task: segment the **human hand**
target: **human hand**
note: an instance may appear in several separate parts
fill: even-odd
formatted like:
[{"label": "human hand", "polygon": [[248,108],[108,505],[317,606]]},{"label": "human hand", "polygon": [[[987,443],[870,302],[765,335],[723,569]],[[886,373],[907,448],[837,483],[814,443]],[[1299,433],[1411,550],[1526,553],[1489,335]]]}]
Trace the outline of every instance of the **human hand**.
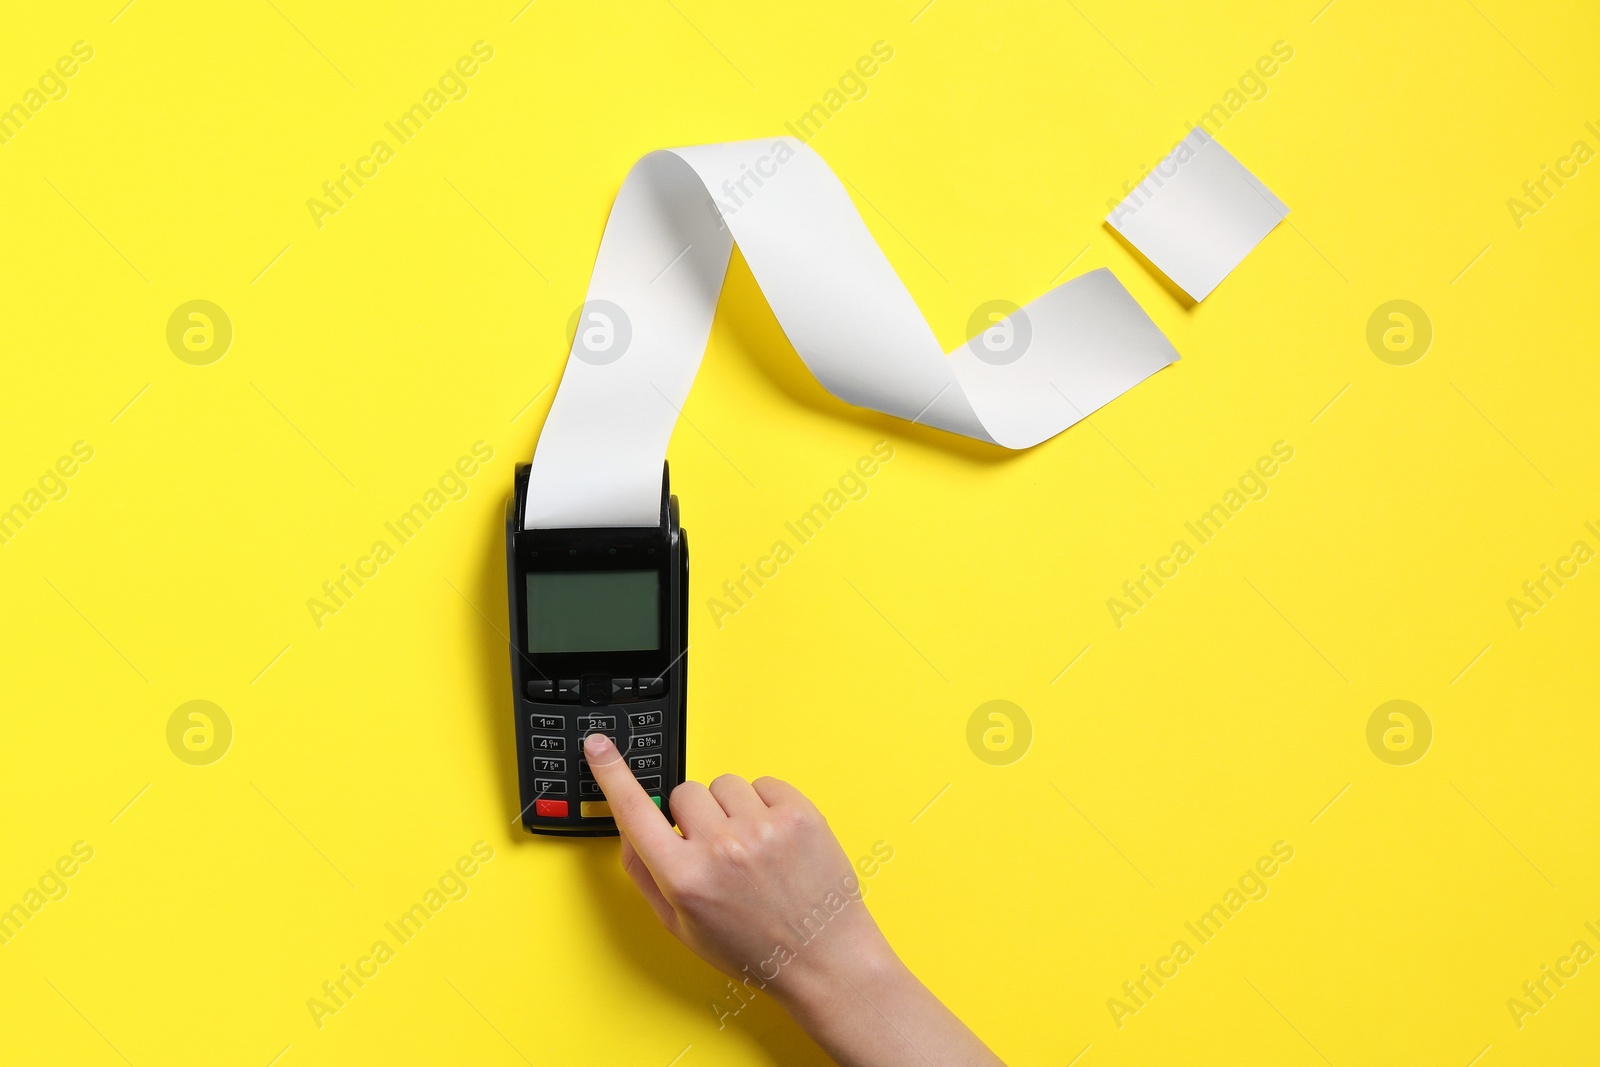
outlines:
[{"label": "human hand", "polygon": [[673,790],[669,804],[682,836],[663,817],[604,734],[591,734],[585,741],[585,754],[622,834],[622,865],[666,928],[724,974],[783,1000],[793,991],[887,963],[894,955],[862,900],[862,885],[820,811],[792,785],[767,776],[752,783],[731,773],[715,779],[709,787],[688,781]]},{"label": "human hand", "polygon": [[669,809],[679,825],[676,831],[634,777],[612,741],[597,732],[584,739],[585,755],[621,833],[621,863],[665,927],[698,955],[754,992],[767,991],[841,1063],[998,1063],[994,1055],[903,966],[868,911],[855,871],[819,810],[793,786],[768,776],[751,781],[723,774],[708,787],[688,781],[672,790]]}]

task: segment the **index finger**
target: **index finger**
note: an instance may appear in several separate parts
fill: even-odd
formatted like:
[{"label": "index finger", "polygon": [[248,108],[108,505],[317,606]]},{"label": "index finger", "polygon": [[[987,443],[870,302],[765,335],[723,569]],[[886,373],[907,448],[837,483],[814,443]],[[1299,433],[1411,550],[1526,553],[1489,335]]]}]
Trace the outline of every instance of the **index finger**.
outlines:
[{"label": "index finger", "polygon": [[593,775],[603,791],[619,830],[628,837],[641,857],[654,873],[672,849],[682,845],[683,841],[628,768],[620,752],[604,733],[589,733],[584,740],[584,752]]}]

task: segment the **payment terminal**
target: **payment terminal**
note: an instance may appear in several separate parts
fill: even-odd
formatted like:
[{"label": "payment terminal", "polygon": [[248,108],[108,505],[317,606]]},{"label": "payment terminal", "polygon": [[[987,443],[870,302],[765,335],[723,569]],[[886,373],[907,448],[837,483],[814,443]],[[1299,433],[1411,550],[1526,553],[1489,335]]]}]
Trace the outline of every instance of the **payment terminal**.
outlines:
[{"label": "payment terminal", "polygon": [[615,835],[617,831],[604,797],[585,760],[582,743],[586,734],[600,730],[611,738],[644,789],[665,812],[671,790],[685,779],[685,741],[688,550],[664,467],[659,526],[522,529],[530,465],[518,465],[506,529],[511,665],[522,824],[531,833],[573,836]]}]

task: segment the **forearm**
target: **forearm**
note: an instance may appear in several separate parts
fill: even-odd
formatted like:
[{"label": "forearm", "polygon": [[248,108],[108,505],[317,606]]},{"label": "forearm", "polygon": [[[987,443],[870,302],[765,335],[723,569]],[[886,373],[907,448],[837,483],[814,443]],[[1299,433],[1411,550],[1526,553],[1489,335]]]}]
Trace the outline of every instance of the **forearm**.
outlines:
[{"label": "forearm", "polygon": [[1002,1062],[922,984],[885,944],[881,951],[867,955],[865,965],[844,970],[797,975],[798,980],[780,995],[780,1002],[817,1043],[844,1067],[926,1067],[930,1065],[990,1065]]}]

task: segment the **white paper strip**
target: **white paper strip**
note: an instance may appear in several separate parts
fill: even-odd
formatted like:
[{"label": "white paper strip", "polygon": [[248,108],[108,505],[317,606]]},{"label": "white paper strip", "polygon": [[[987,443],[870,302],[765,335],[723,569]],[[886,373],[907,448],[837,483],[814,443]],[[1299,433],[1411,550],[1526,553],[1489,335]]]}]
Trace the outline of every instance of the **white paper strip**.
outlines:
[{"label": "white paper strip", "polygon": [[532,461],[523,527],[654,526],[659,520],[662,465],[671,434],[703,354],[735,239],[792,346],[823,386],[846,402],[1017,450],[1045,441],[1179,357],[1165,337],[1108,270],[1093,271],[1051,290],[1019,311],[1007,306],[973,341],[947,356],[830,169],[816,153],[794,138],[656,150],[635,163],[612,207],[566,369]]},{"label": "white paper strip", "polygon": [[1201,128],[1194,128],[1105,220],[1195,301],[1203,300],[1288,213],[1286,205]]}]

